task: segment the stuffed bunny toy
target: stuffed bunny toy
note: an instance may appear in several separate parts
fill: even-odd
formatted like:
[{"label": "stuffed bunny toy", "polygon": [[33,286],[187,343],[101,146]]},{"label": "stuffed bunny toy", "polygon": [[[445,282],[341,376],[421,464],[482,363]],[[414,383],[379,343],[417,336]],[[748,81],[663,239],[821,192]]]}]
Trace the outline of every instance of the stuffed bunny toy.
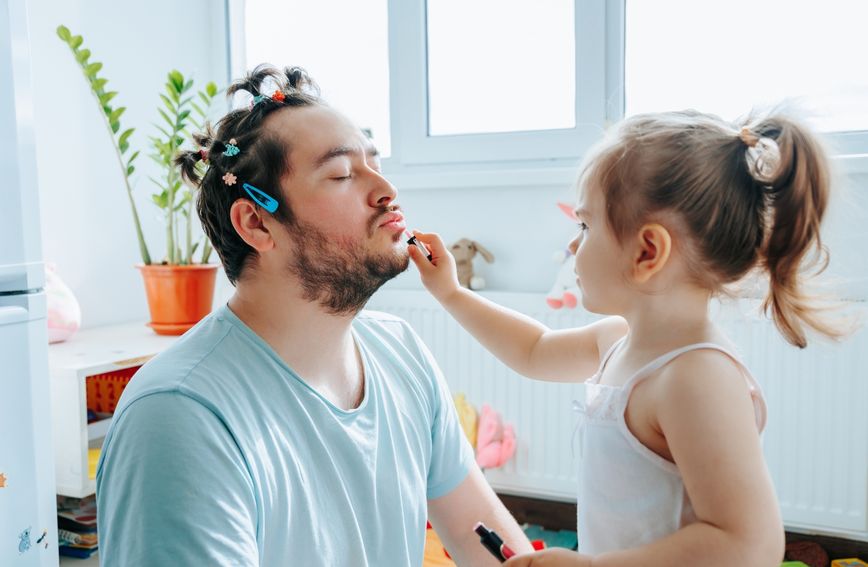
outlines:
[{"label": "stuffed bunny toy", "polygon": [[492,264],[494,257],[490,252],[477,242],[466,238],[462,238],[451,245],[450,250],[456,261],[457,267],[457,274],[460,285],[471,290],[479,290],[485,288],[485,280],[480,276],[474,276],[472,261],[478,251],[487,262]]},{"label": "stuffed bunny toy", "polygon": [[[554,259],[560,266],[554,284],[546,296],[546,303],[553,309],[559,309],[563,307],[575,308],[578,304],[580,293],[576,279],[575,268],[575,256],[567,249],[555,253]],[[561,211],[574,222],[578,222],[575,212],[569,205],[562,203],[556,203]]]},{"label": "stuffed bunny toy", "polygon": [[503,425],[500,415],[487,404],[483,404],[479,415],[476,450],[476,460],[480,468],[496,468],[501,466],[514,456],[516,448],[515,434],[512,425]]}]

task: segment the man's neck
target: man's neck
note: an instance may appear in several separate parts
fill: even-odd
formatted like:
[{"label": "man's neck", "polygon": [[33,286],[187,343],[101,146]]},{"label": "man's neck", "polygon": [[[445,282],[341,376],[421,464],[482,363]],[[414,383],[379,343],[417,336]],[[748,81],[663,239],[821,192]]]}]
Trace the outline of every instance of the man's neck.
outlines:
[{"label": "man's neck", "polygon": [[338,406],[347,409],[357,406],[362,397],[363,387],[363,366],[352,335],[351,326],[354,316],[330,314],[318,303],[303,298],[300,287],[284,280],[270,282],[258,277],[256,281],[239,282],[235,293],[228,303],[229,308],[273,349],[281,359],[312,387]]}]

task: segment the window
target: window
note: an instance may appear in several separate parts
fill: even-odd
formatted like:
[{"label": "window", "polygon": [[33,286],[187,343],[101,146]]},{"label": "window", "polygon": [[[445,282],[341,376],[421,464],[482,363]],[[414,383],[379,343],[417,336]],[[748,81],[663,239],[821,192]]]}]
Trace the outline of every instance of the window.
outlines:
[{"label": "window", "polygon": [[443,135],[562,129],[575,128],[575,42],[573,0],[552,0],[536,3],[519,0],[435,0],[427,2],[428,135]]},{"label": "window", "polygon": [[401,140],[393,155],[400,169],[429,164],[555,160],[575,162],[584,148],[599,137],[607,118],[605,55],[609,17],[619,12],[620,3],[609,4],[604,0],[548,0],[542,3],[517,0],[407,0],[389,5],[391,51],[393,136]]},{"label": "window", "polygon": [[625,114],[693,108],[733,120],[745,114],[755,106],[762,108],[782,103],[801,111],[808,122],[821,131],[849,133],[868,130],[868,72],[864,72],[868,51],[868,35],[864,30],[868,15],[868,4],[846,0],[827,0],[823,2],[793,2],[785,0],[730,0],[714,2],[690,2],[682,0],[658,0],[647,2],[629,0],[626,7]]},{"label": "window", "polygon": [[244,66],[248,70],[265,61],[280,67],[295,65],[304,67],[320,86],[323,98],[346,114],[360,127],[369,129],[382,156],[388,156],[391,152],[389,109],[389,69],[387,23],[387,0],[330,0],[326,2],[291,0],[247,0],[244,7]]}]

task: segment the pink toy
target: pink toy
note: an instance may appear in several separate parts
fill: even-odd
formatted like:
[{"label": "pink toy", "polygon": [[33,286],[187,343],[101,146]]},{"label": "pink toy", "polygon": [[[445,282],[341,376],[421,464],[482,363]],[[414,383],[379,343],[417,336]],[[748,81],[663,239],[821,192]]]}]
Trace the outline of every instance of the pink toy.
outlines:
[{"label": "pink toy", "polygon": [[476,450],[476,458],[478,465],[482,468],[496,468],[501,466],[514,456],[516,446],[515,434],[512,425],[503,425],[500,415],[487,404],[483,404],[479,415]]},{"label": "pink toy", "polygon": [[[578,305],[578,299],[580,292],[576,282],[576,276],[574,266],[574,255],[567,250],[563,250],[556,253],[554,259],[560,266],[555,282],[551,289],[546,296],[546,303],[553,309],[558,309],[565,307],[572,309]],[[562,203],[556,203],[561,211],[575,223],[578,221],[574,211],[569,205]]]},{"label": "pink toy", "polygon": [[46,263],[46,276],[45,289],[47,304],[47,320],[49,343],[53,343],[65,341],[79,329],[81,322],[81,314],[80,307],[70,288],[63,282],[57,274],[55,265],[51,263]]}]

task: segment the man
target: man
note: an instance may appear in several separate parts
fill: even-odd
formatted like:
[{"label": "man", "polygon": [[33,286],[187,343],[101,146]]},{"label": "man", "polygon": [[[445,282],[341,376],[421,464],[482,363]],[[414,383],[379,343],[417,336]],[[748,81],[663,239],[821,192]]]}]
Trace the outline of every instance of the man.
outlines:
[{"label": "man", "polygon": [[[428,518],[457,562],[462,565],[497,564],[472,530],[478,520],[499,532],[516,552],[531,552],[528,541],[487,484],[464,437],[446,385],[432,357],[406,323],[389,315],[359,311],[382,284],[408,267],[403,217],[395,200],[397,191],[382,177],[375,148],[358,128],[319,100],[313,84],[302,70],[261,67],[229,89],[229,95],[244,89],[255,95],[250,107],[232,111],[218,123],[216,138],[209,132],[197,138],[208,152],[187,152],[177,158],[186,177],[199,185],[199,217],[236,289],[233,298],[140,370],[125,390],[104,445],[97,481],[101,558],[103,566],[209,565],[396,566],[421,565]],[[200,178],[199,158],[207,158],[208,171]]]}]

